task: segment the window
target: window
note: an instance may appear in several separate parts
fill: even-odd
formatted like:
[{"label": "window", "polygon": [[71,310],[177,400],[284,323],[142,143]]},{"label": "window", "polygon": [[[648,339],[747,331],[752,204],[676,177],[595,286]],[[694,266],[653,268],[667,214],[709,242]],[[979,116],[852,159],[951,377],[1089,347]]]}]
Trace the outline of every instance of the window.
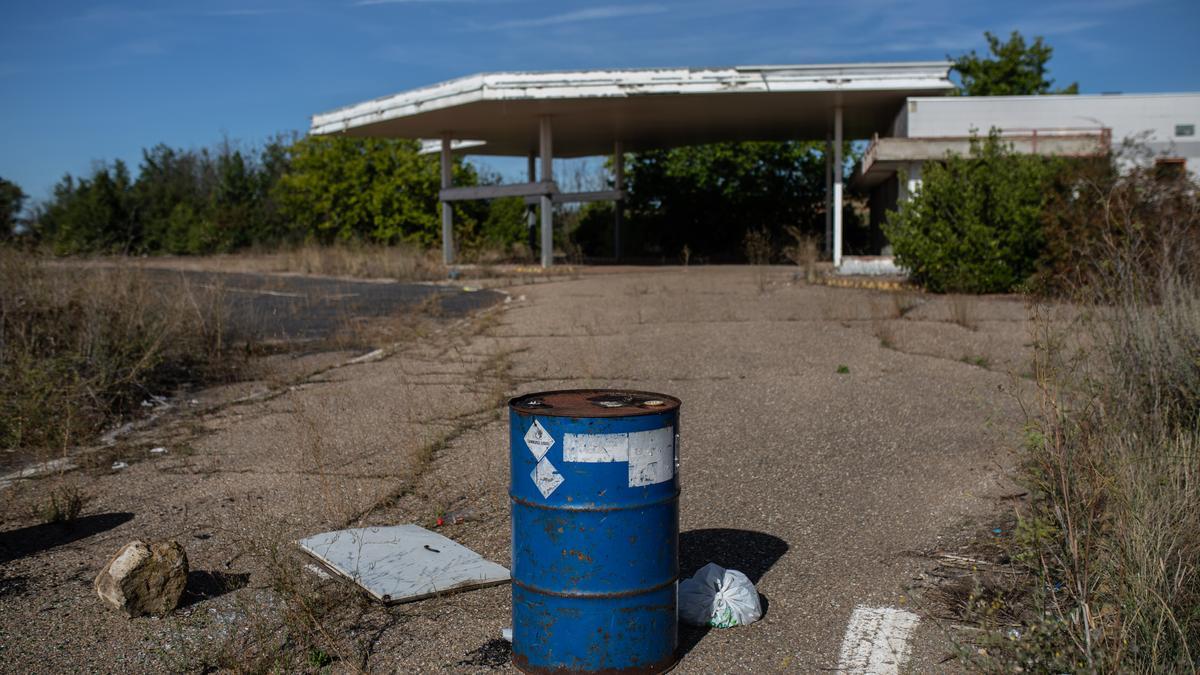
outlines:
[{"label": "window", "polygon": [[1174,157],[1162,157],[1155,160],[1155,167],[1156,175],[1159,179],[1168,180],[1179,179],[1186,175],[1186,159]]},{"label": "window", "polygon": [[1189,137],[1195,135],[1195,124],[1177,124],[1175,127],[1175,136],[1180,137]]}]

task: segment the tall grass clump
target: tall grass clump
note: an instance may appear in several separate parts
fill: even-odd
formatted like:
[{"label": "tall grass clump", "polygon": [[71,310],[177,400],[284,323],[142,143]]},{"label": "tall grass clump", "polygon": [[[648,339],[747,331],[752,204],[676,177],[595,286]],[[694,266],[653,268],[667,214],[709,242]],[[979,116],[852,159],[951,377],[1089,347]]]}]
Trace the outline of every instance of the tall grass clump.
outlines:
[{"label": "tall grass clump", "polygon": [[1015,531],[1016,557],[1031,576],[1030,608],[1019,626],[996,635],[982,664],[991,669],[1042,672],[1195,672],[1200,666],[1200,202],[1194,182],[1140,170],[1110,182],[1098,201],[1085,184],[1075,194],[1101,217],[1091,237],[1080,239],[1071,276],[1063,287],[1081,312],[1066,328],[1039,314],[1035,373],[1039,396],[1027,437],[1022,474],[1032,498]]},{"label": "tall grass clump", "polygon": [[182,383],[199,383],[231,375],[238,363],[229,341],[230,328],[218,289],[190,287],[183,281],[128,268],[47,265],[19,251],[0,248],[0,446],[5,451],[58,451],[89,440],[99,431],[135,414],[148,399],[169,394]]},{"label": "tall grass clump", "polygon": [[418,281],[442,279],[446,274],[439,258],[434,251],[423,249],[417,246],[401,244],[393,246],[352,241],[344,243],[325,245],[310,243],[292,248],[284,253],[283,265],[286,270],[311,274],[365,278],[393,279],[404,281]]}]

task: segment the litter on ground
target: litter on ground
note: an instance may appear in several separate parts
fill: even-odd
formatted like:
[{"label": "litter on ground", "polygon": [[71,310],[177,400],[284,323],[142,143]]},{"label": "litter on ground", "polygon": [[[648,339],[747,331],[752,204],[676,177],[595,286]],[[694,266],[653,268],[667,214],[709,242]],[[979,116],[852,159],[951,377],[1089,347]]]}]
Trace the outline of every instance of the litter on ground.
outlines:
[{"label": "litter on ground", "polygon": [[396,526],[356,528],[322,533],[300,540],[298,545],[338,574],[357,584],[376,600],[391,604],[409,602],[452,591],[460,591],[506,583],[510,580],[509,569],[484,559],[477,553],[445,537],[413,524]]}]

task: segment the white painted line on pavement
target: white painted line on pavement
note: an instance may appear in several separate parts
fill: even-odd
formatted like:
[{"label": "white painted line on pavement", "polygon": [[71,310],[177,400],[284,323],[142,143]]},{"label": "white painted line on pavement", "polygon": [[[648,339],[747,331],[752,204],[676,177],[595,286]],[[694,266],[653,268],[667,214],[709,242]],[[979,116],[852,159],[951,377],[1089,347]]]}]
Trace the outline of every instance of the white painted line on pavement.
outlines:
[{"label": "white painted line on pavement", "polygon": [[279,297],[298,298],[307,298],[307,295],[302,293],[291,293],[287,292],[258,289],[251,289],[232,287],[220,287],[213,285],[202,285],[200,286],[203,288],[228,292]]},{"label": "white painted line on pavement", "polygon": [[898,608],[858,606],[852,613],[841,648],[837,672],[853,675],[892,675],[898,673],[909,652],[909,637],[919,620],[915,614]]}]

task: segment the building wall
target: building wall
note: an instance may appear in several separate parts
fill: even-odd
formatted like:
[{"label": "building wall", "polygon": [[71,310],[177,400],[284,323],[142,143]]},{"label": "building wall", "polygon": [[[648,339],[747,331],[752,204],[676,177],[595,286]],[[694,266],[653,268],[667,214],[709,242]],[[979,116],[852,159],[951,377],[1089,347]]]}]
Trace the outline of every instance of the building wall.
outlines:
[{"label": "building wall", "polygon": [[[1111,128],[1114,150],[1127,141],[1143,145],[1154,156],[1183,157],[1193,174],[1200,170],[1200,93],[1150,94],[986,97],[912,97],[893,125],[897,136],[918,137],[966,136],[974,131],[985,135],[993,126],[1003,131]],[[1191,126],[1192,135],[1180,134],[1182,127]]]}]

